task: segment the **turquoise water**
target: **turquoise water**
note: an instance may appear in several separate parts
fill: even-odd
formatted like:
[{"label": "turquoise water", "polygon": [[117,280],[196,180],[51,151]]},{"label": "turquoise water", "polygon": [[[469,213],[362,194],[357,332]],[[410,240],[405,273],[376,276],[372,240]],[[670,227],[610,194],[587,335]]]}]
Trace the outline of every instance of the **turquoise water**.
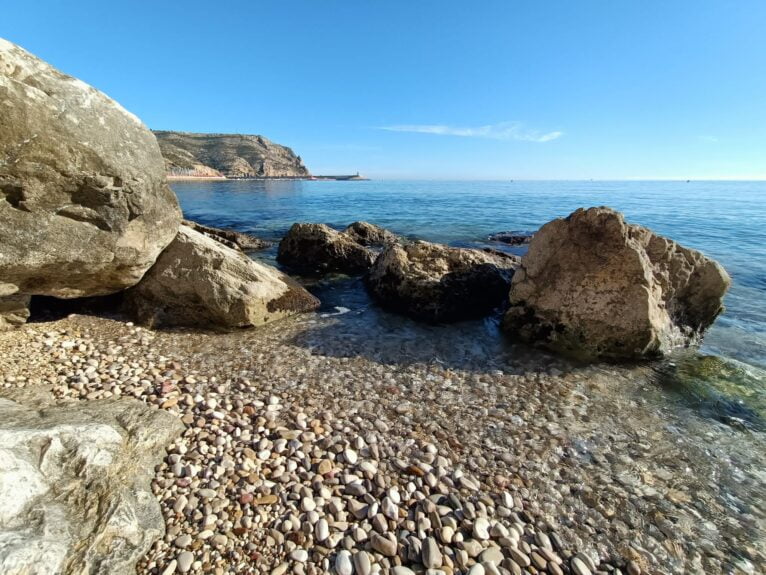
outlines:
[{"label": "turquoise water", "polygon": [[[766,182],[665,182],[657,181],[605,182],[533,181],[501,182],[479,181],[234,181],[226,182],[176,182],[172,184],[187,217],[212,225],[247,231],[268,239],[278,240],[295,221],[320,222],[341,228],[356,220],[368,220],[402,235],[460,246],[487,245],[487,235],[503,230],[532,231],[553,218],[566,216],[578,207],[607,205],[622,211],[630,222],[640,224],[719,260],[732,277],[733,285],[726,299],[726,310],[707,334],[699,353],[736,360],[738,368],[746,370],[742,380],[749,389],[763,381],[761,368],[766,368]],[[708,373],[694,365],[683,373]]]}]

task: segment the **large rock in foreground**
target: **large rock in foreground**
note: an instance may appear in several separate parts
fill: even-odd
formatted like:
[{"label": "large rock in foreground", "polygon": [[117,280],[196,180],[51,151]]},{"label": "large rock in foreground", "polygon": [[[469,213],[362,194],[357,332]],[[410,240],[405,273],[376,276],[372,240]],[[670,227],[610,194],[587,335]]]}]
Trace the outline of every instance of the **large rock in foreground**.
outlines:
[{"label": "large rock in foreground", "polygon": [[432,322],[447,322],[480,317],[489,313],[505,301],[514,271],[518,264],[517,257],[504,254],[471,249],[453,248],[442,245],[419,241],[404,246],[390,245],[380,254],[366,279],[367,285],[373,296],[385,307],[421,320]]},{"label": "large rock in foreground", "polygon": [[316,273],[337,272],[349,274],[358,274],[366,272],[372,265],[375,260],[375,253],[344,232],[340,232],[324,224],[295,223],[280,243],[277,258],[279,262],[297,271],[305,273]]},{"label": "large rock in foreground", "polygon": [[368,247],[382,248],[398,241],[397,236],[388,230],[379,226],[363,221],[357,221],[349,225],[342,233],[359,244]]},{"label": "large rock in foreground", "polygon": [[0,39],[0,234],[0,281],[14,285],[18,293],[47,295],[65,298],[110,294],[136,284],[175,235],[182,217],[175,197],[165,182],[164,162],[153,134],[134,116],[104,94],[77,79],[67,76],[15,45]]},{"label": "large rock in foreground", "polygon": [[504,327],[522,339],[586,360],[598,358],[625,359],[660,355],[677,346],[695,342],[723,309],[722,299],[730,284],[729,276],[719,264],[696,251],[683,247],[640,226],[627,224],[621,214],[610,208],[578,209],[568,217],[549,222],[536,233],[514,279],[510,294],[511,306],[505,317]]},{"label": "large rock in foreground", "polygon": [[258,326],[280,318],[315,309],[319,306],[319,301],[296,282],[274,268],[255,262],[242,253],[234,250],[186,226],[181,226],[176,238],[158,259],[156,263],[139,284],[126,292],[126,305],[141,323],[153,326],[244,327]]},{"label": "large rock in foreground", "polygon": [[158,500],[150,490],[154,467],[162,461],[164,450],[183,430],[182,422],[166,412],[151,409],[139,401],[126,399],[83,402],[37,410],[0,397],[0,574],[34,574],[79,573],[126,575],[135,573],[135,564],[166,531]]}]

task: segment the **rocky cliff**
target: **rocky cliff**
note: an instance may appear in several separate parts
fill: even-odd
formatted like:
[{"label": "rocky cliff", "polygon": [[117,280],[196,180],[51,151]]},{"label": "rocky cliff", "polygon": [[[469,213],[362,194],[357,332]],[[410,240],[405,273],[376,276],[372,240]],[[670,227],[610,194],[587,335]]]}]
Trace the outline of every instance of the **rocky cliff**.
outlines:
[{"label": "rocky cliff", "polygon": [[259,135],[225,134],[209,134],[163,131],[155,131],[169,174],[186,175],[190,171],[197,175],[224,175],[228,177],[304,177],[310,174],[301,159],[290,148],[276,144]]}]

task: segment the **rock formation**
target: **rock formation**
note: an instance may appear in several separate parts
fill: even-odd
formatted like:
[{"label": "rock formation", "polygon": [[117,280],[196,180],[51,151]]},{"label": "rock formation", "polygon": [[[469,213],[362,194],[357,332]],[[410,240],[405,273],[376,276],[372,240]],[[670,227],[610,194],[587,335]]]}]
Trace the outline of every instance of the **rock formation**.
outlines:
[{"label": "rock formation", "polygon": [[234,230],[217,228],[205,225],[189,220],[183,220],[183,225],[191,228],[233,249],[244,252],[261,250],[272,245],[271,243],[251,235]]},{"label": "rock formation", "polygon": [[340,232],[324,224],[296,223],[290,229],[279,245],[277,258],[279,262],[297,271],[304,273],[317,273],[336,272],[350,274],[358,274],[366,272],[372,265],[375,259],[375,252],[356,241],[355,237],[344,232]]},{"label": "rock formation", "polygon": [[181,433],[183,426],[177,418],[132,399],[88,401],[40,409],[0,398],[0,572],[8,575],[74,573],[134,575],[136,562],[166,530],[159,503],[151,490],[154,467],[162,461],[165,447]]},{"label": "rock formation", "polygon": [[621,214],[610,208],[578,209],[568,217],[549,222],[536,233],[514,279],[510,293],[511,306],[504,320],[505,327],[518,337],[566,354],[585,359],[603,358],[622,359],[661,355],[678,345],[687,345],[696,341],[722,310],[722,299],[730,284],[729,276],[720,265],[699,252],[683,247],[640,226],[627,224]]},{"label": "rock formation", "polygon": [[366,280],[370,292],[383,306],[415,318],[431,322],[448,322],[484,316],[505,301],[514,271],[518,264],[518,258],[513,256],[470,249],[455,248],[419,241],[403,246],[394,244],[389,246],[379,255]]},{"label": "rock formation", "polygon": [[259,135],[227,134],[207,134],[164,131],[155,131],[169,173],[186,170],[194,171],[198,175],[215,175],[220,174],[230,177],[305,177],[310,175],[300,158],[290,148],[276,144]]},{"label": "rock formation", "polygon": [[511,231],[504,231],[489,235],[487,240],[515,246],[525,245],[529,244],[533,236],[533,234]]},{"label": "rock formation", "polygon": [[182,217],[175,197],[165,182],[165,171],[159,148],[153,134],[134,116],[104,94],[82,82],[64,74],[15,45],[0,39],[0,247],[0,271],[5,293],[50,295],[65,298],[109,294],[136,284],[175,235]]},{"label": "rock formation", "polygon": [[258,326],[280,318],[315,309],[319,306],[319,301],[293,280],[272,267],[259,263],[188,227],[182,225],[176,238],[160,256],[155,264],[138,285],[126,292],[126,307],[142,323],[154,326],[217,326],[227,328]]},{"label": "rock formation", "polygon": [[391,232],[379,226],[362,221],[358,221],[349,225],[343,232],[348,237],[359,244],[368,247],[376,247],[381,248],[398,240],[397,236]]}]

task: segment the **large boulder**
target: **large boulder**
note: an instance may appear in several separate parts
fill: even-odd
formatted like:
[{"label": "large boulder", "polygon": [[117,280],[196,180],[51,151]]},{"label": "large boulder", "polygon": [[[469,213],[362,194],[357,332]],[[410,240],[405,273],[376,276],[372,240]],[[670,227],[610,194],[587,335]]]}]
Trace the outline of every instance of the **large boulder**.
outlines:
[{"label": "large boulder", "polygon": [[153,326],[243,327],[258,326],[280,318],[315,309],[319,306],[319,301],[291,278],[274,268],[254,261],[241,252],[232,249],[186,226],[181,226],[176,237],[139,284],[126,292],[126,305],[139,322]]},{"label": "large boulder", "polygon": [[355,239],[324,224],[296,223],[290,229],[279,245],[277,258],[279,262],[299,272],[312,273],[337,272],[351,274],[365,273],[375,261],[375,252],[359,243]]},{"label": "large boulder", "polygon": [[13,284],[19,294],[37,294],[69,298],[113,293],[136,284],[175,235],[182,217],[175,196],[165,182],[164,162],[153,134],[135,117],[110,98],[81,81],[64,74],[15,45],[0,39],[0,188],[0,277],[5,284]]},{"label": "large boulder", "polygon": [[510,296],[511,306],[505,317],[504,326],[518,337],[563,353],[588,360],[597,358],[624,359],[661,355],[674,347],[695,342],[723,309],[722,299],[730,284],[729,276],[719,264],[696,251],[686,248],[643,227],[627,224],[621,214],[609,208],[578,209],[568,217],[549,222],[536,233],[513,280]]},{"label": "large boulder", "polygon": [[432,322],[447,322],[480,317],[487,314],[505,301],[514,271],[518,264],[518,258],[498,252],[449,247],[438,244],[419,241],[403,245],[391,244],[380,254],[366,279],[367,286],[374,297],[385,307],[421,320]]},{"label": "large boulder", "polygon": [[151,409],[139,401],[130,399],[90,401],[39,409],[0,397],[0,572],[6,575],[76,573],[127,575],[135,573],[135,564],[166,531],[159,503],[151,489],[154,467],[162,461],[164,448],[184,430],[180,420],[165,412]]}]

